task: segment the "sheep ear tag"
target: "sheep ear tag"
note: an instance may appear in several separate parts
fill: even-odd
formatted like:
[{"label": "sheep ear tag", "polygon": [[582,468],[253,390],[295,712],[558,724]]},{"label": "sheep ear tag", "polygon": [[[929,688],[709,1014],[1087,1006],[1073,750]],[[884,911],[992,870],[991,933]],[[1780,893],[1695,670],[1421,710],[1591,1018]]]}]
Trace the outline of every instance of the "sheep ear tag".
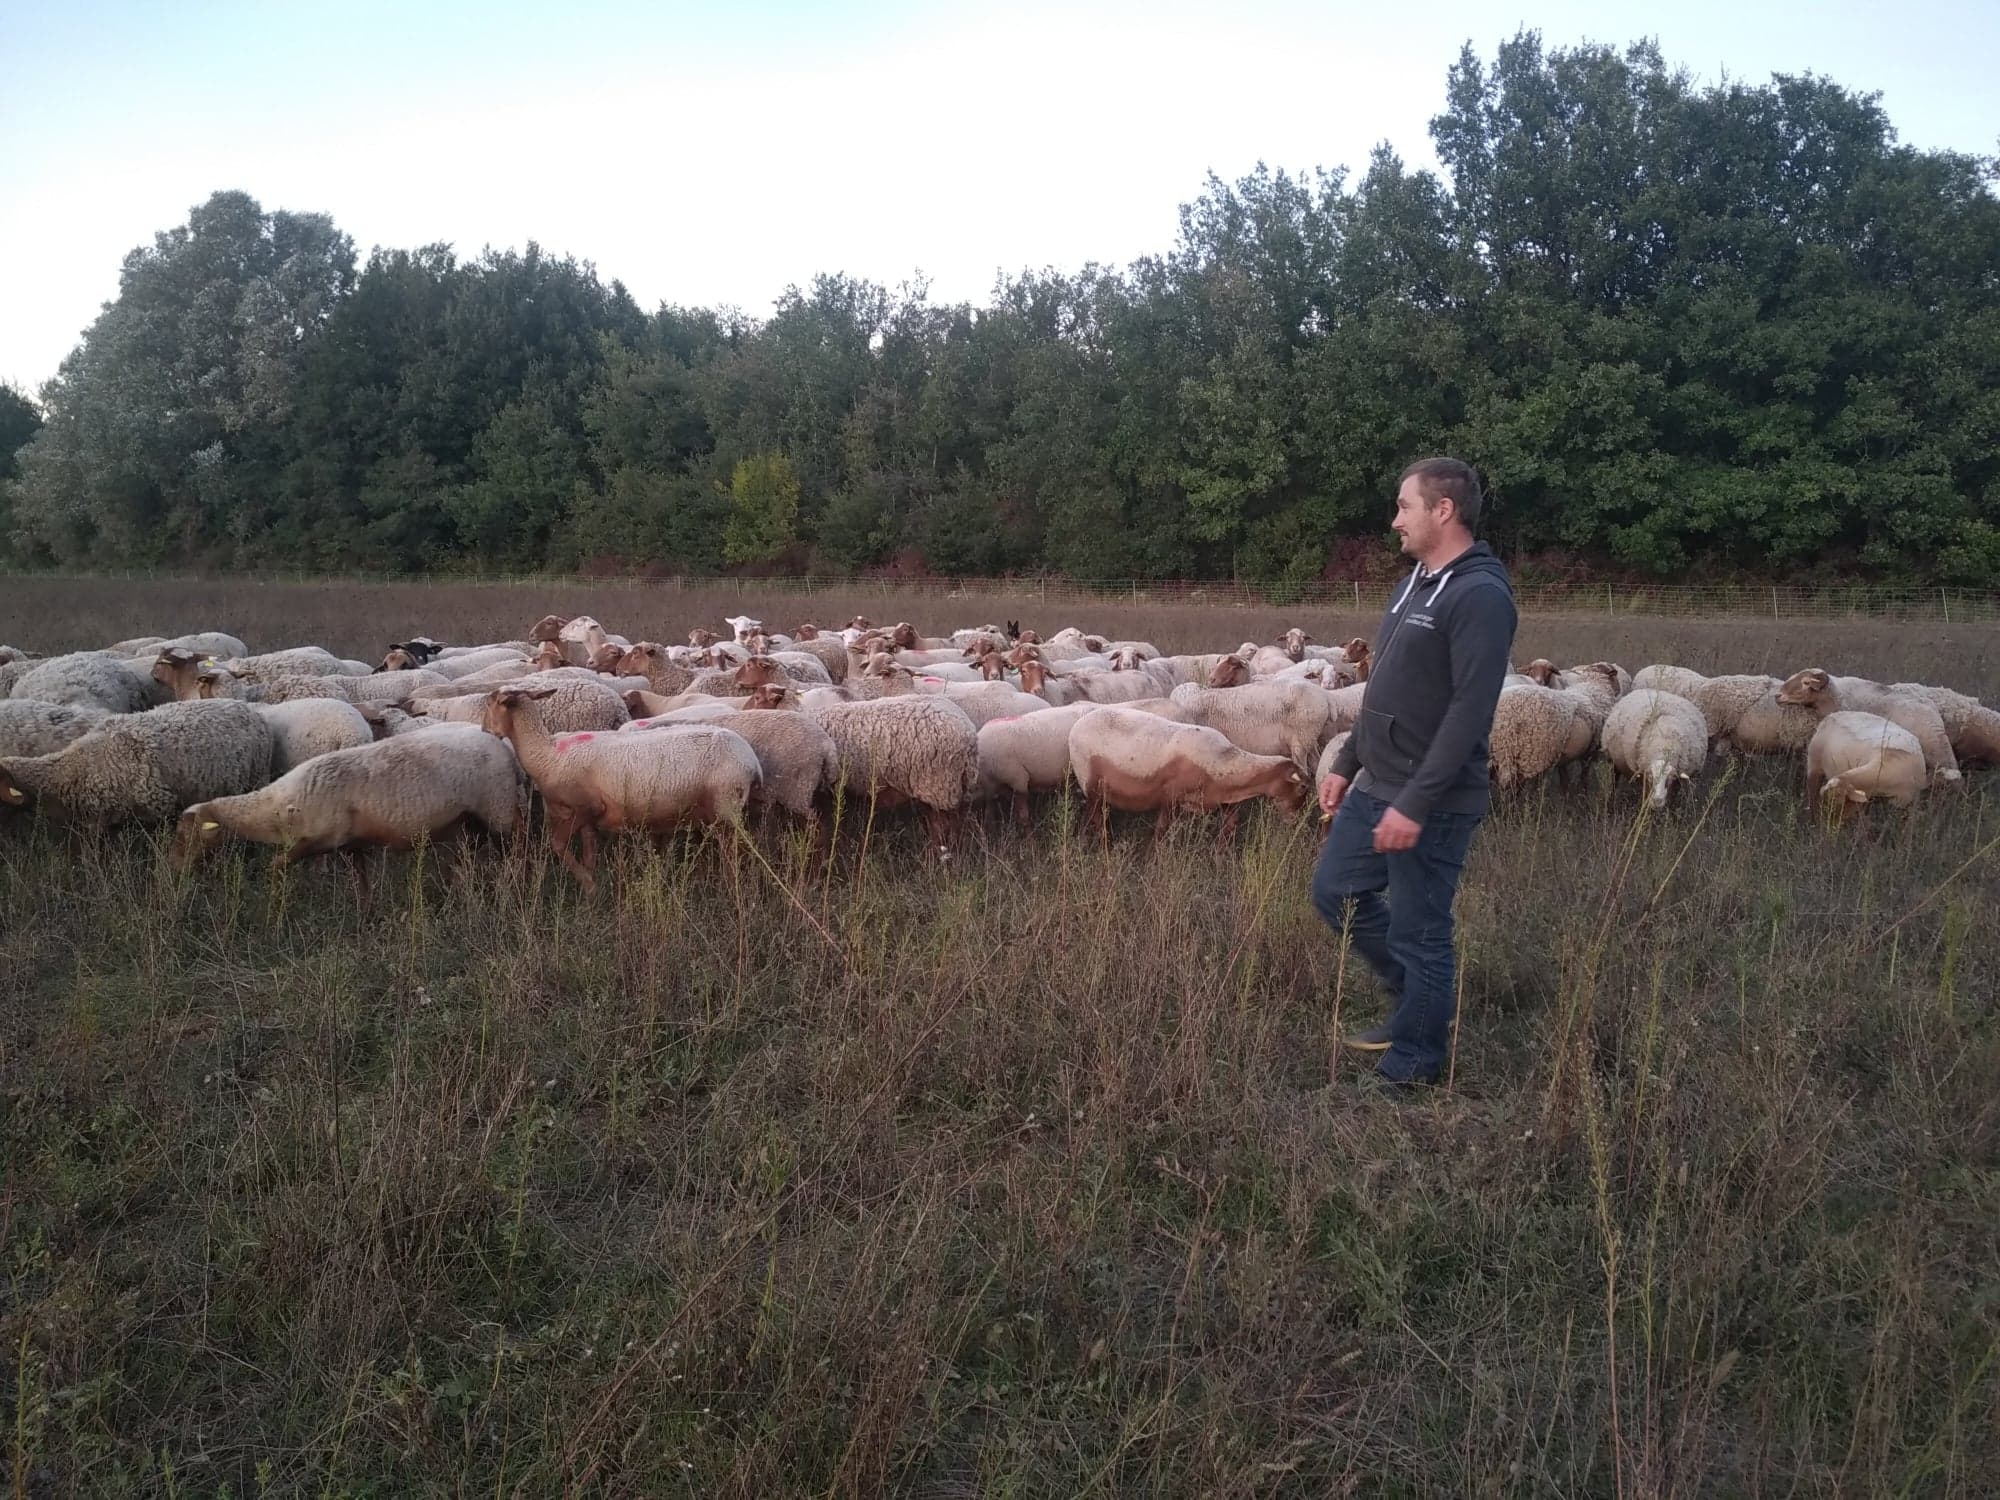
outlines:
[{"label": "sheep ear tag", "polygon": [[201,832],[212,831],[219,828],[219,823],[212,821],[203,821],[200,825]]}]

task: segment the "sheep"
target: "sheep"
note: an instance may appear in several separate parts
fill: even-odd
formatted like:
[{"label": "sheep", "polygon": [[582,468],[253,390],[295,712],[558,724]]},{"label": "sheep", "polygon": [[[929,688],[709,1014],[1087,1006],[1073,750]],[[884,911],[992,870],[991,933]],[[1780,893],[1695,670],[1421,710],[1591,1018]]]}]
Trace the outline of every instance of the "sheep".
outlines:
[{"label": "sheep", "polygon": [[[480,727],[509,744],[549,809],[551,838],[558,855],[588,892],[594,892],[597,831],[668,831],[688,823],[738,823],[761,774],[756,754],[740,735],[713,725],[687,725],[630,735],[586,732],[553,737],[541,718],[541,705],[555,698],[560,688],[500,688],[487,703]],[[584,853],[581,863],[571,851],[570,841],[581,830]]]},{"label": "sheep", "polygon": [[552,673],[537,673],[499,688],[461,697],[416,700],[412,706],[431,719],[456,723],[479,723],[496,692],[514,689],[534,690],[551,689],[554,696],[538,700],[540,721],[551,732],[614,731],[630,719],[623,691],[613,685],[618,680],[562,669]]},{"label": "sheep", "polygon": [[1779,702],[1802,705],[1821,717],[1844,710],[1874,713],[1903,727],[1917,738],[1933,783],[1958,781],[1962,777],[1939,711],[1923,698],[1901,695],[1859,679],[1835,678],[1820,668],[1806,668],[1792,674],[1777,692]]},{"label": "sheep", "polygon": [[1883,716],[1858,711],[1828,712],[1820,721],[1806,752],[1807,812],[1814,817],[1830,809],[1837,822],[1852,807],[1879,797],[1907,809],[1926,785],[1927,767],[1921,744],[1913,733]]},{"label": "sheep", "polygon": [[1315,770],[1315,785],[1322,782],[1333,772],[1335,764],[1341,751],[1351,739],[1351,731],[1344,730],[1333,735],[1322,749]]},{"label": "sheep", "polygon": [[100,726],[111,716],[99,708],[22,699],[0,701],[0,756],[36,757],[52,754]]},{"label": "sheep", "polygon": [[480,673],[498,669],[509,670],[521,676],[531,669],[526,655],[506,646],[483,647],[449,655],[437,654],[420,657],[405,646],[397,646],[385,655],[377,671],[384,672],[422,668],[439,675],[454,683]]},{"label": "sheep", "polygon": [[329,699],[309,699],[281,703],[249,705],[270,725],[274,738],[272,774],[279,777],[322,755],[372,743],[376,737],[370,720],[354,705]]},{"label": "sheep", "polygon": [[815,704],[807,700],[803,712],[831,736],[839,756],[841,785],[850,796],[869,798],[886,807],[909,802],[921,805],[933,837],[942,844],[949,830],[949,819],[966,805],[978,785],[977,731],[970,717],[950,698],[928,695],[904,695],[860,702]]},{"label": "sheep", "polygon": [[11,697],[95,708],[114,714],[134,714],[169,701],[168,691],[127,661],[104,654],[87,652],[48,658],[17,678]]},{"label": "sheep", "polygon": [[733,719],[747,701],[747,697],[738,699],[707,698],[663,713],[635,718],[619,726],[617,732],[634,732],[681,724],[711,722],[724,719]]},{"label": "sheep", "polygon": [[1675,786],[1689,782],[1705,768],[1708,748],[1707,725],[1698,708],[1682,697],[1657,689],[1635,689],[1612,705],[1600,735],[1607,756],[1618,773],[1638,778],[1649,803],[1654,809],[1664,808]]},{"label": "sheep", "polygon": [[0,645],[0,665],[32,660],[31,654],[21,649],[8,645]]},{"label": "sheep", "polygon": [[364,663],[343,659],[318,646],[305,646],[254,655],[211,657],[223,666],[244,675],[290,673],[313,675],[366,675],[373,669]]},{"label": "sheep", "polygon": [[116,716],[51,755],[0,759],[0,804],[22,807],[31,800],[55,816],[106,823],[172,817],[191,802],[253,790],[269,781],[274,745],[273,731],[250,705],[228,701],[173,703],[143,714]]},{"label": "sheep", "polygon": [[470,819],[494,836],[507,836],[524,824],[529,806],[520,766],[506,745],[472,727],[463,727],[359,745],[316,756],[257,791],[197,801],[182,812],[169,861],[182,867],[229,837],[284,846],[275,863],[280,868],[307,857],[366,844],[404,850]]},{"label": "sheep", "polygon": [[816,658],[787,652],[754,655],[736,668],[736,684],[741,687],[754,687],[763,683],[784,680],[804,686],[828,686],[832,680],[828,671]]},{"label": "sheep", "polygon": [[978,681],[967,683],[942,681],[928,683],[921,677],[916,680],[921,694],[947,698],[965,712],[976,728],[994,718],[1012,716],[1048,710],[1051,705],[1041,697],[1020,690],[1007,683]]},{"label": "sheep", "polygon": [[1183,685],[1172,689],[1171,700],[1187,710],[1191,722],[1220,730],[1237,747],[1261,755],[1287,756],[1304,773],[1313,766],[1329,730],[1328,694],[1311,684],[1291,683],[1212,688]]},{"label": "sheep", "polygon": [[1969,763],[2000,764],[2000,713],[1981,704],[1978,699],[1948,689],[1913,683],[1891,684],[1890,692],[1923,699],[1937,709],[1961,766]]},{"label": "sheep", "polygon": [[1111,808],[1127,811],[1157,811],[1156,836],[1181,809],[1207,811],[1225,805],[1232,809],[1223,831],[1232,830],[1237,803],[1264,795],[1292,814],[1305,805],[1308,792],[1305,770],[1286,755],[1263,755],[1242,749],[1219,730],[1198,724],[1181,724],[1113,705],[1082,716],[1069,731],[1071,768],[1089,803],[1103,821]]},{"label": "sheep", "polygon": [[[1561,691],[1530,685],[1503,688],[1498,699],[1488,741],[1493,785],[1504,791],[1512,790],[1559,767],[1570,759],[1579,730],[1579,700]],[[1588,723],[1580,727],[1588,747]]]},{"label": "sheep", "polygon": [[1326,692],[1329,729],[1335,733],[1351,730],[1359,721],[1366,691],[1366,683],[1357,683]]},{"label": "sheep", "polygon": [[151,657],[168,648],[177,647],[189,650],[200,656],[214,658],[247,656],[248,646],[240,639],[224,632],[192,632],[172,638],[150,637],[136,638],[118,643],[106,649],[106,654],[136,659],[142,656]]},{"label": "sheep", "polygon": [[977,752],[981,795],[990,797],[1002,790],[1009,792],[1016,821],[1024,828],[1030,826],[1029,794],[1060,791],[1070,778],[1069,736],[1077,720],[1100,707],[1087,702],[1025,715],[989,719],[978,727]]},{"label": "sheep", "polygon": [[635,644],[624,653],[619,662],[619,672],[623,675],[644,676],[649,682],[649,691],[662,696],[671,696],[687,691],[696,674],[671,659],[667,648],[656,642],[642,641]]},{"label": "sheep", "polygon": [[1667,691],[1692,701],[1694,689],[1708,680],[1704,675],[1682,667],[1665,664],[1651,664],[1632,676],[1632,687]]},{"label": "sheep", "polygon": [[783,690],[770,687],[753,696],[743,711],[733,714],[724,726],[748,742],[760,765],[760,782],[751,799],[765,809],[778,808],[806,820],[816,819],[815,800],[822,791],[830,790],[841,777],[841,761],[832,736],[808,715],[795,711],[766,711],[787,709]]},{"label": "sheep", "polygon": [[1807,707],[1779,701],[1777,687],[1773,687],[1743,710],[1725,743],[1730,751],[1749,754],[1803,754],[1819,721]]},{"label": "sheep", "polygon": [[845,644],[838,639],[815,636],[794,638],[792,654],[811,656],[826,670],[829,682],[837,684],[844,680],[850,667]]},{"label": "sheep", "polygon": [[0,700],[4,700],[12,696],[14,687],[20,678],[35,669],[39,664],[39,660],[25,657],[10,662],[0,663]]},{"label": "sheep", "polygon": [[1766,695],[1782,685],[1777,678],[1754,675],[1721,675],[1690,684],[1684,696],[1701,710],[1709,733],[1712,750],[1727,749],[1744,715]]}]

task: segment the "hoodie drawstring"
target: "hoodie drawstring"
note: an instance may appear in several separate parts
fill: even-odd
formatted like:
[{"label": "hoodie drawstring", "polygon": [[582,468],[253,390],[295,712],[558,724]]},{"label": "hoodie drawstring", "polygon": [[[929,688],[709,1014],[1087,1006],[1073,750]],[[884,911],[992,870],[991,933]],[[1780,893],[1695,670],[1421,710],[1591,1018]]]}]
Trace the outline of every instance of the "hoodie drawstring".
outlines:
[{"label": "hoodie drawstring", "polygon": [[1453,570],[1447,569],[1440,579],[1435,589],[1431,592],[1426,601],[1426,609],[1434,604],[1452,575]]},{"label": "hoodie drawstring", "polygon": [[1420,563],[1413,571],[1403,590],[1398,594],[1392,607],[1392,613],[1399,612],[1412,595],[1423,570]]}]

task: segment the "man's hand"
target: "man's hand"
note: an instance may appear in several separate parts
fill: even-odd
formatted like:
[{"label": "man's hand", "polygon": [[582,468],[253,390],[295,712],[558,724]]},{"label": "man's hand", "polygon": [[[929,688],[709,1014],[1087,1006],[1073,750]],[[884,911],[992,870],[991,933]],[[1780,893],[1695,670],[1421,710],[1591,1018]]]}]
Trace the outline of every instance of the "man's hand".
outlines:
[{"label": "man's hand", "polygon": [[1375,829],[1373,847],[1379,853],[1401,852],[1413,848],[1418,841],[1422,825],[1391,807],[1384,811]]},{"label": "man's hand", "polygon": [[1348,789],[1349,779],[1336,773],[1329,773],[1320,783],[1318,789],[1318,802],[1324,817],[1331,818],[1337,811]]}]

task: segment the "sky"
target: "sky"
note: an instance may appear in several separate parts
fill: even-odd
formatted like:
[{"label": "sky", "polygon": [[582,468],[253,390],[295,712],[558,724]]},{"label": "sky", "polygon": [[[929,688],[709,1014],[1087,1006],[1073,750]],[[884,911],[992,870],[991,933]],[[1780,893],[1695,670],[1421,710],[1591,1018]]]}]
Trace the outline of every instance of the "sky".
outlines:
[{"label": "sky", "polygon": [[1706,82],[1815,71],[1881,100],[1905,143],[1989,155],[2000,150],[1990,59],[2000,51],[2000,5],[1988,0],[1845,1],[1795,9],[1710,0],[1353,5],[1273,0],[1076,4],[742,3],[389,4],[358,0],[337,8],[243,3],[0,0],[0,378],[33,392],[117,291],[121,259],[219,189],[244,189],[266,208],[329,213],[359,249],[450,242],[464,257],[533,240],[624,282],[641,304],[730,305],[761,317],[786,287],[835,270],[895,286],[923,274],[935,300],[986,302],[998,274],[1127,262],[1172,247],[1180,203],[1256,168],[1361,167],[1384,140],[1413,166],[1436,165],[1427,129],[1461,45],[1487,56],[1519,27],[1540,30],[1547,47],[1656,38],[1667,60]]}]

